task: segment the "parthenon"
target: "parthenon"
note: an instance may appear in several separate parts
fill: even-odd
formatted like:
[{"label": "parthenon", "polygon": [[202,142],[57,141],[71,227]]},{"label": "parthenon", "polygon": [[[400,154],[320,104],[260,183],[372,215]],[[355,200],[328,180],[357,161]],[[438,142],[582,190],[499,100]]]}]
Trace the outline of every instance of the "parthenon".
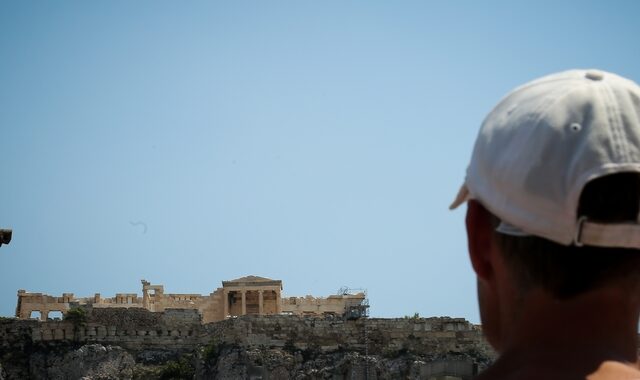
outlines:
[{"label": "parthenon", "polygon": [[142,279],[142,298],[135,293],[117,293],[113,298],[102,298],[98,292],[92,297],[76,298],[73,293],[64,293],[60,296],[52,296],[41,293],[34,293],[19,289],[16,311],[16,317],[20,319],[28,319],[36,317],[45,322],[54,311],[65,315],[72,307],[112,308],[143,308],[153,312],[162,312],[168,309],[197,309],[201,315],[203,323],[219,321],[227,318],[251,314],[265,315],[274,314],[315,315],[344,315],[348,313],[361,313],[367,309],[365,292],[352,293],[344,292],[326,297],[290,297],[282,298],[282,281],[256,276],[247,276],[228,281],[222,281],[222,286],[208,295],[192,294],[164,294],[164,285],[154,285]]}]

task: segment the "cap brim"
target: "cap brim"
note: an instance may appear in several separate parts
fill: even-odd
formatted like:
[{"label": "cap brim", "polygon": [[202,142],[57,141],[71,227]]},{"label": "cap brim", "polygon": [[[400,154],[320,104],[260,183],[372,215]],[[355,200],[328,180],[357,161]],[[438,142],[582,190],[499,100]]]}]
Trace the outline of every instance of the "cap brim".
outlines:
[{"label": "cap brim", "polygon": [[449,207],[450,210],[454,210],[462,204],[467,202],[470,198],[470,193],[466,185],[467,184],[463,184],[459,190],[456,196],[456,197]]}]

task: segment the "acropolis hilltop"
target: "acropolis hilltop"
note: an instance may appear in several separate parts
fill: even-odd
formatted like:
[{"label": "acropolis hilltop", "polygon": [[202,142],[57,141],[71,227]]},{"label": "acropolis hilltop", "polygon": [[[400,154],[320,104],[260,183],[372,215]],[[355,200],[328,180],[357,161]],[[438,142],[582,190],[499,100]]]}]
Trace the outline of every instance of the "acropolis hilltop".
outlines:
[{"label": "acropolis hilltop", "polygon": [[142,279],[142,297],[135,293],[117,293],[113,298],[103,298],[98,292],[92,297],[76,298],[73,293],[63,293],[61,297],[19,290],[16,311],[16,318],[21,319],[39,318],[42,322],[48,320],[51,313],[58,312],[64,315],[73,307],[112,308],[142,308],[152,312],[161,312],[172,309],[184,309],[197,310],[201,316],[203,323],[221,321],[227,318],[248,315],[268,315],[279,314],[327,316],[334,315],[355,318],[365,315],[367,311],[366,296],[364,292],[355,293],[347,291],[325,297],[282,297],[282,281],[252,275],[232,280],[222,282],[222,286],[208,295],[194,294],[178,294],[164,293],[164,285],[154,285]]},{"label": "acropolis hilltop", "polygon": [[361,380],[397,378],[470,380],[496,356],[484,340],[480,328],[461,318],[437,317],[372,318],[368,316],[367,292],[344,289],[325,297],[288,297],[282,295],[283,281],[255,276],[247,276],[228,281],[207,295],[165,293],[164,287],[142,279],[142,294],[118,293],[113,297],[103,297],[99,294],[83,298],[67,293],[57,296],[19,290],[15,318],[0,318],[0,380],[21,379],[200,379],[312,379]]}]

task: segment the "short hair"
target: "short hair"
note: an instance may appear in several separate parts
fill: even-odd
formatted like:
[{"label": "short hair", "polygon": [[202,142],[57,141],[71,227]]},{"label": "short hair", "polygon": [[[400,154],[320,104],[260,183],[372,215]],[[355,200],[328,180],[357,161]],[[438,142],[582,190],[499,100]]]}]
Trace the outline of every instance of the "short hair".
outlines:
[{"label": "short hair", "polygon": [[[517,237],[495,232],[494,237],[521,290],[526,290],[532,287],[541,287],[558,299],[567,299],[618,281],[634,281],[635,285],[640,284],[640,249],[607,248],[588,246],[562,245],[540,237],[533,236]],[[621,222],[630,221],[637,222],[640,208],[640,173],[620,173],[606,176],[590,181],[582,191],[578,208],[578,216],[585,216],[589,219],[600,222]],[[492,221],[496,227],[500,221],[495,216]]]}]

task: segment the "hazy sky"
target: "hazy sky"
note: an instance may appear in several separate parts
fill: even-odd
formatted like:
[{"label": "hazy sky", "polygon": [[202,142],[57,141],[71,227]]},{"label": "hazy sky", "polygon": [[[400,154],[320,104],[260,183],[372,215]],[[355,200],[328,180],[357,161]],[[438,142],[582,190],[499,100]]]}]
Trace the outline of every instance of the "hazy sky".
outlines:
[{"label": "hazy sky", "polygon": [[478,323],[474,276],[467,260],[463,209],[451,213],[447,208],[460,186],[479,124],[492,107],[511,88],[542,75],[571,68],[601,68],[640,81],[639,1],[205,1],[153,1],[4,1],[0,3],[0,227],[15,229],[12,243],[0,248],[0,315],[13,316],[18,288],[57,295],[68,291],[80,296],[113,296],[117,292],[141,293],[140,278],[165,286],[165,293],[210,293],[227,280],[251,274],[283,280],[285,295],[330,295],[343,285],[368,289],[372,316],[389,317],[409,315],[464,317]]}]

